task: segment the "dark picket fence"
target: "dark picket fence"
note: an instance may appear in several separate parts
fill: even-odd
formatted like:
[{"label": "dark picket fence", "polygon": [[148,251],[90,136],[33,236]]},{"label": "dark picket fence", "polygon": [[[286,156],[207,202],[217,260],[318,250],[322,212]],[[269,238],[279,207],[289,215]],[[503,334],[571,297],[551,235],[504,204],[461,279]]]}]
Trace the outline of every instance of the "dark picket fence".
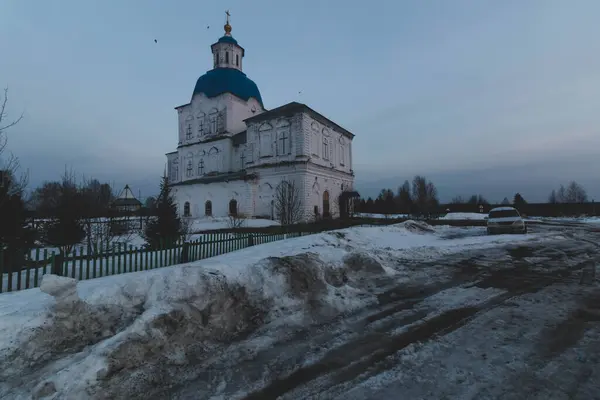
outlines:
[{"label": "dark picket fence", "polygon": [[301,232],[279,234],[257,233],[211,233],[203,235],[202,239],[193,241],[180,241],[174,246],[151,249],[118,243],[113,243],[109,245],[99,244],[92,254],[87,254],[85,247],[78,247],[70,254],[65,256],[46,250],[35,249],[28,257],[22,257],[18,263],[0,252],[0,293],[39,287],[43,275],[51,273],[82,280],[159,268],[187,262],[201,260],[252,246],[309,234]]}]

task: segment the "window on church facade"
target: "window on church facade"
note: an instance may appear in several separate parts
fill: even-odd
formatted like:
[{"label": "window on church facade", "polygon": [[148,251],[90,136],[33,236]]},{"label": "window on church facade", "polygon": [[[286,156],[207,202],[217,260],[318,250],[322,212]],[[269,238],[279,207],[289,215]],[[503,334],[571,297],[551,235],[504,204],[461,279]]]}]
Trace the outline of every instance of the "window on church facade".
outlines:
[{"label": "window on church facade", "polygon": [[173,159],[172,165],[171,178],[173,181],[177,181],[178,179],[178,161],[176,158],[174,161]]},{"label": "window on church facade", "polygon": [[246,158],[247,160],[246,152],[245,150],[241,150],[240,153],[240,169],[244,169],[246,164]]},{"label": "window on church facade", "polygon": [[203,117],[202,119],[198,119],[198,135],[199,137],[204,135],[204,122]]},{"label": "window on church facade", "polygon": [[218,53],[215,53],[214,62],[216,68],[218,65],[218,57],[219,59]]},{"label": "window on church facade", "polygon": [[238,211],[237,206],[237,201],[234,199],[232,199],[229,203],[229,214],[233,216],[236,216]]},{"label": "window on church facade", "polygon": [[328,160],[329,158],[329,143],[327,138],[323,138],[323,144],[322,155],[323,159]]},{"label": "window on church facade", "polygon": [[254,143],[252,143],[248,145],[247,156],[246,163],[253,163],[254,161]]},{"label": "window on church facade", "polygon": [[193,135],[192,130],[192,125],[190,124],[188,124],[186,131],[186,139],[188,140],[192,139]]},{"label": "window on church facade", "polygon": [[184,205],[184,216],[187,217],[191,216],[190,205],[190,203],[189,202],[185,202]]},{"label": "window on church facade", "polygon": [[236,66],[239,66],[239,55],[236,54]]},{"label": "window on church facade", "polygon": [[345,147],[344,145],[340,145],[340,165],[345,165]]},{"label": "window on church facade", "polygon": [[210,124],[210,131],[212,134],[216,134],[218,130],[218,120],[217,122],[218,113],[219,112],[215,111],[211,113],[209,118]]},{"label": "window on church facade", "polygon": [[278,155],[286,155],[290,153],[291,146],[290,145],[290,139],[288,134],[286,130],[283,130],[279,132],[277,151]]},{"label": "window on church facade", "polygon": [[202,159],[199,161],[198,168],[198,175],[204,175],[205,168],[204,159]]},{"label": "window on church facade", "polygon": [[260,138],[261,147],[260,150],[260,155],[261,157],[265,157],[272,156],[272,140],[271,133],[269,132],[262,132]]},{"label": "window on church facade", "polygon": [[186,172],[186,176],[189,177],[193,176],[193,167],[192,162],[190,159],[187,163]]},{"label": "window on church facade", "polygon": [[212,202],[209,200],[205,202],[205,216],[212,216]]},{"label": "window on church facade", "polygon": [[225,55],[225,63],[227,63],[228,65],[229,61],[229,52],[226,52]]}]

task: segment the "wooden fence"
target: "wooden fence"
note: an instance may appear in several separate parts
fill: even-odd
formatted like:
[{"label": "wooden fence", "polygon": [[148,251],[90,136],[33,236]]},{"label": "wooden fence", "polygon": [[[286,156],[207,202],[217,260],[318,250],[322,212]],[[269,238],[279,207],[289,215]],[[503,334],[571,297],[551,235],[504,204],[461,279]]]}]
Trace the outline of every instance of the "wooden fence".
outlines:
[{"label": "wooden fence", "polygon": [[306,235],[307,233],[297,232],[283,234],[251,233],[245,234],[219,233],[205,234],[201,240],[187,242],[183,241],[172,247],[167,248],[151,249],[118,243],[96,246],[103,251],[98,251],[90,255],[86,254],[85,246],[77,248],[70,254],[65,256],[46,250],[34,249],[28,257],[17,267],[6,264],[4,255],[0,252],[0,293],[39,287],[43,275],[52,273],[80,280],[91,279],[106,276],[154,269],[208,258],[245,248],[251,246]]}]

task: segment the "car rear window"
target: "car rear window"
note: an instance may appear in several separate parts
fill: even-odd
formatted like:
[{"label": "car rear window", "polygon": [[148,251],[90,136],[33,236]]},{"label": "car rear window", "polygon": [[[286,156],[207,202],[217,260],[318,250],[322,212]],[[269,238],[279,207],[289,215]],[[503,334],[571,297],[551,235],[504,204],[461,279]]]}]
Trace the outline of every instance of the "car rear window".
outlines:
[{"label": "car rear window", "polygon": [[498,211],[493,211],[489,213],[489,218],[496,218],[515,217],[520,217],[519,213],[515,210],[500,210]]}]

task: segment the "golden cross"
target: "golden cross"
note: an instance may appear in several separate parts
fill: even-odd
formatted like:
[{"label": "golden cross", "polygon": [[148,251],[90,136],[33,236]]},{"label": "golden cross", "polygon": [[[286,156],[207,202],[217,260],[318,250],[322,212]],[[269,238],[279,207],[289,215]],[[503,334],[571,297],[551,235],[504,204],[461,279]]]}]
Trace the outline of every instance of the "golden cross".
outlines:
[{"label": "golden cross", "polygon": [[229,20],[230,16],[229,10],[228,10],[225,12],[227,17],[226,16],[227,20],[227,24],[229,24]]}]

